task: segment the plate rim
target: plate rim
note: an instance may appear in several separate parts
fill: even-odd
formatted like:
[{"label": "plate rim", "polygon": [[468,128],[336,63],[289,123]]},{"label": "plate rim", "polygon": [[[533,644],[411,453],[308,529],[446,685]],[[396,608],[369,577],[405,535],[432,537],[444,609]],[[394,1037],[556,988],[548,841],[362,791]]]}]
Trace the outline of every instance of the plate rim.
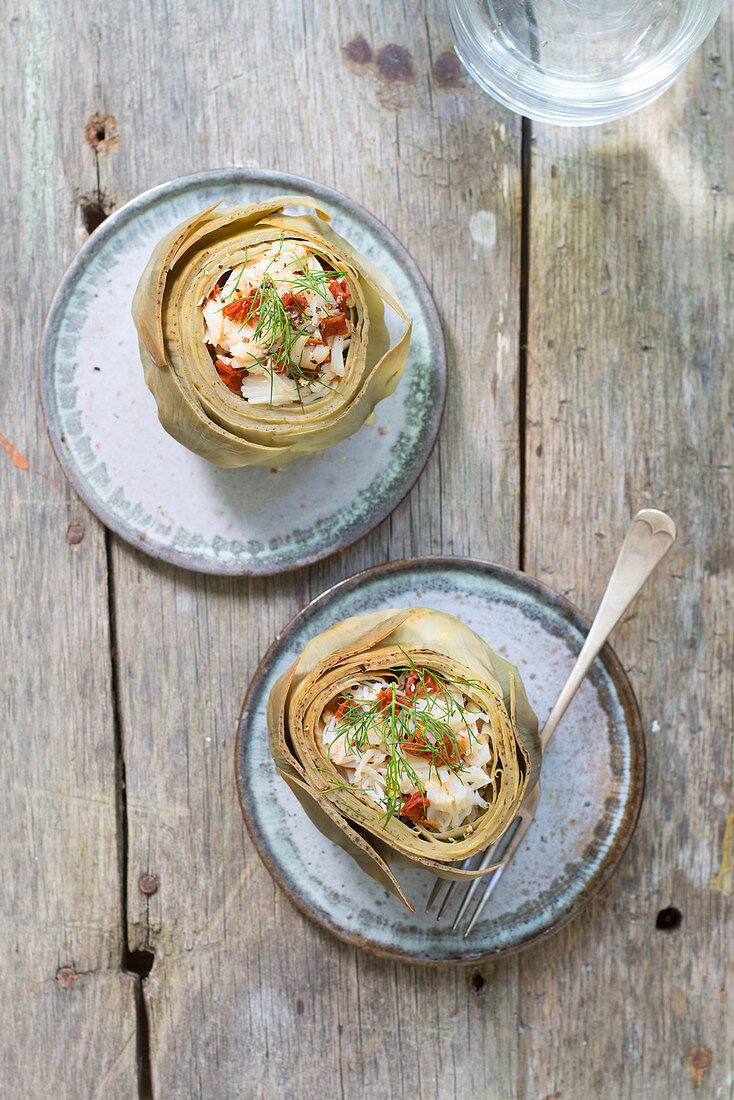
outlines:
[{"label": "plate rim", "polygon": [[304,618],[332,600],[343,589],[356,589],[374,577],[410,571],[420,572],[440,566],[488,575],[521,587],[548,602],[585,635],[591,624],[571,601],[531,575],[488,560],[452,555],[427,555],[414,558],[401,558],[370,566],[331,585],[294,614],[277,634],[260,660],[247,688],[239,714],[234,754],[235,778],[240,807],[247,831],[258,855],[271,876],[288,898],[305,916],[346,944],[363,949],[378,957],[392,961],[430,967],[475,965],[511,955],[542,942],[574,919],[606,885],[618,868],[636,831],[646,788],[647,759],[644,726],[637,698],[622,663],[608,641],[595,660],[601,662],[613,682],[625,716],[631,752],[630,790],[617,834],[599,869],[568,909],[540,930],[523,937],[517,942],[502,948],[437,958],[386,946],[360,934],[346,931],[323,910],[318,909],[305,899],[271,855],[248,807],[248,784],[243,780],[241,764],[244,753],[244,730],[250,701],[278,651]]},{"label": "plate rim", "polygon": [[[439,312],[423,273],[401,240],[374,214],[347,194],[308,178],[271,169],[225,166],[172,177],[137,194],[113,211],[89,236],[70,260],[57,283],[44,318],[37,352],[37,381],[43,420],[52,450],[65,479],[85,505],[102,524],[136,549],[153,558],[193,572],[216,576],[264,577],[286,574],[322,561],[346,549],[369,534],[389,517],[410,493],[423,472],[434,449],[440,432],[446,405],[448,364],[445,338]],[[52,381],[53,372],[50,351],[55,323],[63,314],[79,275],[108,239],[150,205],[173,190],[187,191],[228,177],[233,184],[251,182],[311,191],[313,198],[352,210],[385,245],[408,276],[422,307],[426,321],[438,398],[432,410],[429,429],[422,438],[430,441],[405,482],[378,512],[373,522],[360,525],[336,545],[275,565],[224,563],[204,559],[194,551],[184,551],[160,544],[150,544],[147,535],[119,516],[100,498],[71,456],[59,422]]]}]

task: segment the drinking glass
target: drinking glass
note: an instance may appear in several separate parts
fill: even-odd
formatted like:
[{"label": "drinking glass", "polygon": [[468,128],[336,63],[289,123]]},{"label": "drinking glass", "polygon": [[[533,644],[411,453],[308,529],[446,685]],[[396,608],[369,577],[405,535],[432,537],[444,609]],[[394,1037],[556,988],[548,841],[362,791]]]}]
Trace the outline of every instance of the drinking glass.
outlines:
[{"label": "drinking glass", "polygon": [[687,61],[709,32],[722,8],[723,0],[447,0],[455,49],[471,76],[495,99],[517,112],[534,119],[564,125],[593,125],[631,113],[655,99],[671,85]]}]

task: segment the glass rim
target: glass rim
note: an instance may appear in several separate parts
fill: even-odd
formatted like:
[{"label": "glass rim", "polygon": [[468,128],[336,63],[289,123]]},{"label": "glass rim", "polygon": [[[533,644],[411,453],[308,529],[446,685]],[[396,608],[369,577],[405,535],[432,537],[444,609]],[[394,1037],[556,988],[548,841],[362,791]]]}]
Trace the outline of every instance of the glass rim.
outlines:
[{"label": "glass rim", "polygon": [[680,29],[663,50],[626,73],[603,79],[560,75],[552,70],[545,70],[526,54],[518,53],[516,59],[517,77],[508,74],[503,64],[493,64],[494,53],[487,50],[474,31],[475,26],[485,26],[481,19],[478,0],[448,0],[450,22],[458,54],[476,80],[484,87],[514,88],[531,96],[539,96],[544,102],[559,100],[565,105],[585,111],[605,107],[612,108],[623,100],[627,101],[663,93],[672,82],[712,29],[723,8],[724,0],[718,0],[713,4],[701,4],[700,18],[684,35]]}]

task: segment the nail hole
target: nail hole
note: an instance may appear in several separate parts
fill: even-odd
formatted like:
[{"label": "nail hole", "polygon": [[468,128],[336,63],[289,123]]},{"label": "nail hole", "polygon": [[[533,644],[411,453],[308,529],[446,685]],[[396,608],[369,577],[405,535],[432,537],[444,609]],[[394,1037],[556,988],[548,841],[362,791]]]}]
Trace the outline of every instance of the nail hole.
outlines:
[{"label": "nail hole", "polygon": [[344,54],[347,59],[357,65],[368,65],[373,59],[373,53],[371,47],[363,35],[359,34],[342,48]]},{"label": "nail hole", "polygon": [[72,987],[77,976],[73,968],[71,967],[62,967],[57,972],[56,978],[59,983],[64,989],[68,990]]},{"label": "nail hole", "polygon": [[97,113],[89,118],[84,129],[85,140],[95,151],[105,152],[118,146],[120,141],[117,124],[114,116]]},{"label": "nail hole", "polygon": [[704,1077],[710,1069],[713,1058],[713,1053],[705,1047],[697,1047],[692,1050],[687,1060],[693,1083],[695,1087],[700,1087]]},{"label": "nail hole", "polygon": [[478,971],[475,971],[471,976],[470,981],[470,985],[474,993],[478,995],[482,993],[486,986],[486,981],[482,974]]},{"label": "nail hole", "polygon": [[656,929],[665,932],[672,932],[680,928],[682,921],[682,913],[676,908],[671,906],[663,909],[658,912],[656,919]]},{"label": "nail hole", "polygon": [[457,87],[464,83],[464,71],[460,62],[453,51],[445,51],[436,60],[433,67],[433,75],[438,86],[446,88]]},{"label": "nail hole", "polygon": [[415,72],[412,56],[406,48],[396,44],[390,43],[381,49],[376,56],[376,63],[378,76],[387,83],[404,82],[413,82],[415,78]]},{"label": "nail hole", "polygon": [[84,537],[84,530],[79,521],[77,520],[72,520],[67,529],[66,539],[69,544],[74,545],[81,543]]},{"label": "nail hole", "polygon": [[143,950],[136,950],[138,951],[129,952],[125,960],[125,968],[129,971],[136,973],[142,979],[146,979],[152,968],[155,959],[154,952]]},{"label": "nail hole", "polygon": [[146,895],[152,895],[158,890],[159,884],[155,876],[148,874],[144,874],[139,881],[139,888],[142,893]]}]

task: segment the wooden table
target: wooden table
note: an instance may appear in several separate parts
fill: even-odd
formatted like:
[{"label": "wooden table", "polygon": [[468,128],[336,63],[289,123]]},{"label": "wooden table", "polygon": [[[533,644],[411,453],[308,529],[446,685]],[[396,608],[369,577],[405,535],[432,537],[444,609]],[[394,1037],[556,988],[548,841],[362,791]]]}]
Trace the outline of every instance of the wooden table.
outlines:
[{"label": "wooden table", "polygon": [[[466,80],[451,51],[446,12],[438,0],[358,4],[261,0],[202,6],[181,0],[135,5],[108,0],[7,0],[0,39],[4,379],[0,463],[3,499],[2,568],[6,615],[0,650],[6,708],[3,723],[0,1095],[15,1098],[189,1098],[458,1098],[464,1100],[732,1097],[734,828],[732,635],[734,616],[732,288],[734,265],[733,32],[729,10],[670,93],[630,120],[587,131],[524,126]],[[295,610],[332,582],[386,558],[444,552],[485,558],[525,569],[592,614],[627,523],[635,509],[653,504],[672,513],[681,538],[614,638],[638,694],[648,736],[648,789],[637,833],[616,877],[579,918],[541,945],[491,966],[434,970],[388,963],[343,945],[307,921],[273,885],[244,831],[232,776],[236,717],[249,678],[271,638]],[[259,166],[303,174],[355,197],[389,225],[420,264],[438,304],[449,352],[450,390],[440,442],[411,496],[368,538],[320,565],[271,580],[213,579],[157,563],[106,532],[64,482],[45,436],[34,366],[42,320],[57,281],[89,230],[113,207],[168,177],[219,165]],[[658,930],[657,913],[673,906],[683,917],[678,929]]]}]

